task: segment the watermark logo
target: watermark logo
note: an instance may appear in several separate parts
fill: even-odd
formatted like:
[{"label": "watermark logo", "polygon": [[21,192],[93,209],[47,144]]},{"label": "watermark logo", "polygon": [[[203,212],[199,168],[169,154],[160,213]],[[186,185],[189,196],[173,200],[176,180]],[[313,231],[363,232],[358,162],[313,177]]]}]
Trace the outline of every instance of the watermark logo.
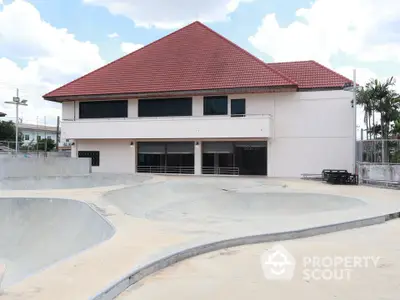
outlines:
[{"label": "watermark logo", "polygon": [[264,252],[261,257],[261,262],[264,275],[268,280],[289,280],[293,279],[296,262],[294,258],[282,245],[276,245]]},{"label": "watermark logo", "polygon": [[374,267],[376,269],[381,258],[377,256],[305,256],[296,263],[296,260],[290,252],[281,245],[275,245],[263,253],[261,257],[261,263],[264,274],[267,280],[291,280],[295,273],[295,269],[298,268],[303,280],[307,281],[332,280],[350,280],[353,272],[358,269]]}]

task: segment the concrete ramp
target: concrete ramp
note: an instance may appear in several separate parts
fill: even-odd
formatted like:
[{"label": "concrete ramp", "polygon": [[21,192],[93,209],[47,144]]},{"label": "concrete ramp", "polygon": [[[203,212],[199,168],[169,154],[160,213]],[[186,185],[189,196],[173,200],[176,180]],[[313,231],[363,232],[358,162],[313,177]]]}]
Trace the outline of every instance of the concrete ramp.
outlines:
[{"label": "concrete ramp", "polygon": [[78,201],[60,199],[22,198],[0,198],[0,264],[6,264],[6,273],[2,285],[6,287],[16,283],[33,274],[61,260],[78,253],[112,237],[114,233],[114,228],[96,212],[86,204]]}]

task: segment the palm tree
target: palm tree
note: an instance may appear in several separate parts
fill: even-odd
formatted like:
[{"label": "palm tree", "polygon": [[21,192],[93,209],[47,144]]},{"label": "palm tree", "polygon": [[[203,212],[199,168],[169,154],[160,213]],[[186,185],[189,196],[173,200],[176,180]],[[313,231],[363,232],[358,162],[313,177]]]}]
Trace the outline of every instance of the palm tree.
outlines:
[{"label": "palm tree", "polygon": [[[386,140],[388,139],[390,131],[391,124],[399,118],[400,112],[400,96],[393,89],[396,80],[392,77],[385,81],[386,82],[381,82],[375,79],[370,81],[366,86],[367,94],[370,99],[372,103],[372,112],[377,111],[380,115],[380,123],[382,143],[382,147],[383,153],[382,158],[383,162],[388,162],[388,149]],[[364,110],[366,107],[364,103]]]},{"label": "palm tree", "polygon": [[371,121],[371,120],[374,110],[374,105],[373,100],[371,96],[371,92],[370,90],[363,87],[362,86],[359,90],[358,88],[357,97],[357,104],[363,106],[364,110],[364,122],[366,126],[367,132],[367,140],[369,135],[371,139],[372,132]]}]

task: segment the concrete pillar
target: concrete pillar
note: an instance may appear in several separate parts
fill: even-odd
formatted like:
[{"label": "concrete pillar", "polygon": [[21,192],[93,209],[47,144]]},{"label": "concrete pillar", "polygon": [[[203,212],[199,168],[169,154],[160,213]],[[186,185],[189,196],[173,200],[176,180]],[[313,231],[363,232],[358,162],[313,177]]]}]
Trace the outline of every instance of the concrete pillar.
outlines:
[{"label": "concrete pillar", "polygon": [[71,144],[71,156],[72,158],[76,158],[77,156],[77,141],[75,140],[73,140]]},{"label": "concrete pillar", "polygon": [[135,141],[131,141],[131,146],[130,144],[131,149],[132,163],[132,173],[135,174],[137,170],[137,142]]},{"label": "concrete pillar", "polygon": [[195,175],[201,175],[202,173],[202,142],[200,141],[195,141],[194,160],[195,168]]}]

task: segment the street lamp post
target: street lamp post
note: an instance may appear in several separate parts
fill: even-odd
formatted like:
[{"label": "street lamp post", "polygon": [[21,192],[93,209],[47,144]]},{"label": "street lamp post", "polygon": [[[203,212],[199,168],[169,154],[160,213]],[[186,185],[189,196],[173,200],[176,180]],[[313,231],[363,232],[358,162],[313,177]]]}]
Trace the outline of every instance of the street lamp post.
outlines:
[{"label": "street lamp post", "polygon": [[19,91],[17,88],[17,94],[15,98],[14,96],[12,101],[5,101],[6,104],[12,104],[16,106],[16,120],[15,125],[16,131],[15,144],[16,142],[15,148],[15,152],[17,155],[18,151],[18,132],[19,114],[19,106],[27,106],[27,100],[21,100],[19,97]]},{"label": "street lamp post", "polygon": [[357,165],[356,167],[357,161],[357,107],[356,96],[357,96],[356,69],[354,69],[353,72],[353,82],[346,83],[344,86],[343,90],[348,91],[352,91],[353,93],[352,107],[353,107],[353,135],[354,139],[353,143],[354,149],[353,153],[354,159],[354,174],[356,174],[357,170]]}]

